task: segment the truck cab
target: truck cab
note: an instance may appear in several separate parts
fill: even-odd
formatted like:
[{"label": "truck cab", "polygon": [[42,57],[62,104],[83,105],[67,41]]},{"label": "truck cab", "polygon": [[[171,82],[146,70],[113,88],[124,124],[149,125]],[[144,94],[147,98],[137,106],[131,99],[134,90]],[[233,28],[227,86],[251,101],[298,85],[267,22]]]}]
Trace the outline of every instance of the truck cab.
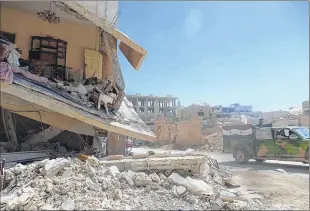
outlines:
[{"label": "truck cab", "polygon": [[237,125],[233,126],[223,126],[223,152],[233,153],[233,156],[238,163],[246,163],[250,159],[254,159],[259,162],[267,160],[295,161],[300,162],[309,163],[309,129],[304,127],[297,126],[275,127],[264,127],[260,128],[252,125]]}]

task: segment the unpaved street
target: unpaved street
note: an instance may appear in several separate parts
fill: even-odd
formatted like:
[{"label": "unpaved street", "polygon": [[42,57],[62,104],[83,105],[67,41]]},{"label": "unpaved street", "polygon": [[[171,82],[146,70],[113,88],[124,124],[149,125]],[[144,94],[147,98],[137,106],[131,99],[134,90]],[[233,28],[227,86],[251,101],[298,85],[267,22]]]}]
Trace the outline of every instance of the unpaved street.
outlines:
[{"label": "unpaved street", "polygon": [[307,174],[286,173],[278,172],[270,170],[259,170],[243,168],[236,169],[235,169],[233,174],[233,178],[235,182],[252,190],[266,197],[267,201],[272,207],[274,209],[285,210],[309,210],[309,175]]},{"label": "unpaved street", "polygon": [[[309,165],[295,162],[267,161],[263,163],[258,163],[252,160],[247,164],[237,164],[231,155],[214,152],[205,152],[203,153],[218,161],[220,167],[229,167],[233,173],[233,179],[237,184],[241,185],[243,190],[253,192],[258,194],[257,197],[261,196],[265,198],[266,204],[271,209],[284,210],[282,209],[305,210],[309,210]],[[151,150],[158,153],[167,153],[169,152],[173,154],[181,153],[183,151],[175,150],[149,149],[136,148],[132,152],[146,152]]]}]

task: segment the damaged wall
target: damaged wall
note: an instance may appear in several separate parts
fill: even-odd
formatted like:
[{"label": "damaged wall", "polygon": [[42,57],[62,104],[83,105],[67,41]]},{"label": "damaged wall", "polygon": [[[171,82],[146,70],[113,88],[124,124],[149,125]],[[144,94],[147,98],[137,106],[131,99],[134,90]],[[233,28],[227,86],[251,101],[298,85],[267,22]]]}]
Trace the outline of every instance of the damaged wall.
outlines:
[{"label": "damaged wall", "polygon": [[201,117],[203,117],[203,119],[211,119],[211,113],[210,106],[206,104],[201,105],[195,104],[193,104],[187,107],[182,109],[181,111],[180,118],[182,121],[189,120],[193,119],[194,118],[198,117],[198,113],[200,113]]},{"label": "damaged wall", "polygon": [[67,66],[76,69],[84,69],[84,49],[99,49],[99,32],[96,26],[92,25],[85,25],[67,22],[60,20],[60,24],[50,24],[40,19],[35,15],[3,7],[2,5],[1,10],[1,31],[12,33],[16,33],[16,43],[18,47],[22,50],[21,58],[28,60],[29,49],[31,41],[31,36],[45,36],[47,35],[64,40],[68,42],[67,51]]},{"label": "damaged wall", "polygon": [[201,130],[202,126],[202,122],[200,118],[193,118],[192,120],[188,121],[182,121],[178,123],[169,123],[165,121],[157,121],[155,124],[155,131],[157,138],[157,140],[161,145],[170,144],[172,141],[174,137],[176,145],[183,147],[186,147],[198,144],[203,144],[202,134]]},{"label": "damaged wall", "polygon": [[219,126],[215,126],[215,127],[208,128],[204,128],[201,132],[202,132],[203,136],[208,136],[212,134],[221,132],[222,130],[223,129]]}]

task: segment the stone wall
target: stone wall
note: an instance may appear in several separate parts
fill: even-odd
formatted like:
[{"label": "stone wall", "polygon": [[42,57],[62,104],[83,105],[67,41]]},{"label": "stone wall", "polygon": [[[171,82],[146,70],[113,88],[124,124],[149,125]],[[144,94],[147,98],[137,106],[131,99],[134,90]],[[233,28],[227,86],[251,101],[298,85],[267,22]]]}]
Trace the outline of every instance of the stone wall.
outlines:
[{"label": "stone wall", "polygon": [[202,112],[203,116],[200,116],[204,119],[211,119],[212,116],[210,116],[210,109],[209,105],[196,105],[194,104],[182,109],[181,111],[180,118],[181,121],[190,121],[191,119],[199,117],[198,116],[198,112]]},{"label": "stone wall", "polygon": [[178,123],[170,123],[166,121],[157,121],[155,124],[155,131],[159,144],[164,145],[169,144],[174,142],[177,145],[183,147],[187,147],[198,144],[204,144],[203,141],[201,130],[202,126],[202,122],[200,118],[195,118],[189,121],[182,121]]},{"label": "stone wall", "polygon": [[203,136],[203,137],[208,136],[212,134],[217,133],[222,131],[222,128],[218,126],[217,126],[210,128],[206,128],[201,131],[201,132]]}]

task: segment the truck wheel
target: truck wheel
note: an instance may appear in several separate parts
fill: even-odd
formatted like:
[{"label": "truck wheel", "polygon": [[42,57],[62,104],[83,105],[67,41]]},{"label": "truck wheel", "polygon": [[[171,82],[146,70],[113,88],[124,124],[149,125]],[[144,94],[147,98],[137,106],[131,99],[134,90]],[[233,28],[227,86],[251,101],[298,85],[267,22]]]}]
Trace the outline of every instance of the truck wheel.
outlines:
[{"label": "truck wheel", "polygon": [[267,160],[261,159],[255,159],[255,161],[259,162],[263,162]]},{"label": "truck wheel", "polygon": [[241,163],[247,163],[249,159],[248,156],[248,155],[245,150],[241,149],[237,149],[234,154],[236,155],[234,156],[236,161],[236,162]]}]

